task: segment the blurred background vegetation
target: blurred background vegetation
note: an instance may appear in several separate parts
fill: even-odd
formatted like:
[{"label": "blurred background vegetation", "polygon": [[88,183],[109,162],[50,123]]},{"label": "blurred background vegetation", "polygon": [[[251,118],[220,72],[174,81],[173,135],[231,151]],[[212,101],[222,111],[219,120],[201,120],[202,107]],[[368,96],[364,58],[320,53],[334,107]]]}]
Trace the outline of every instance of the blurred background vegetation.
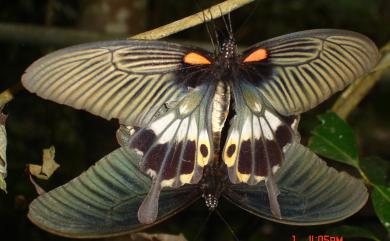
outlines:
[{"label": "blurred background vegetation", "polygon": [[[47,53],[61,47],[78,43],[106,39],[124,39],[133,34],[145,31],[187,16],[209,6],[212,1],[202,0],[59,0],[17,0],[9,1],[1,0],[0,5],[0,91],[16,85],[24,71],[33,61]],[[8,135],[8,175],[7,179],[8,195],[0,191],[0,241],[11,240],[68,240],[42,231],[29,222],[26,216],[28,205],[37,195],[25,172],[26,163],[40,163],[42,156],[42,149],[54,145],[56,149],[56,160],[62,165],[49,181],[38,182],[44,189],[49,190],[66,182],[79,175],[82,171],[118,146],[115,139],[116,121],[107,121],[84,112],[43,100],[23,90],[5,107],[5,111],[9,116],[6,124]],[[239,44],[246,46],[268,38],[296,31],[315,28],[340,28],[356,31],[367,35],[380,47],[390,40],[390,0],[342,0],[338,1],[320,0],[259,0],[232,13],[232,20]],[[374,213],[370,202],[359,213],[348,219],[339,223],[317,227],[296,227],[272,223],[254,216],[226,202],[222,202],[221,211],[231,225],[237,236],[242,240],[287,240],[294,234],[302,238],[310,234],[323,235],[329,228],[345,224],[369,227],[382,241],[387,239],[388,235]],[[378,156],[390,161],[390,74],[386,73],[371,92],[349,117],[348,121],[357,135],[361,154]],[[183,233],[188,240],[193,240],[200,231],[200,240],[233,240],[229,230],[217,215],[212,215],[201,231],[198,227],[205,223],[208,212],[200,201],[182,213],[150,229],[150,232]],[[180,42],[189,42],[194,45],[209,45],[209,37],[203,24],[170,37],[169,40]],[[327,110],[337,97],[334,97],[324,104],[312,111],[303,115],[300,128],[304,144],[317,122],[316,115]],[[355,171],[344,165],[330,162],[336,169]]]}]

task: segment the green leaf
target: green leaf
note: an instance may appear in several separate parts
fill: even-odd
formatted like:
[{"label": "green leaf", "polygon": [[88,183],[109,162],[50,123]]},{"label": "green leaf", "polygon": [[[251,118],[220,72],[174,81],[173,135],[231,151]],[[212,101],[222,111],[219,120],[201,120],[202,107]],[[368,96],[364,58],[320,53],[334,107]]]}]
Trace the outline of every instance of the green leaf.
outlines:
[{"label": "green leaf", "polygon": [[359,227],[345,225],[337,227],[333,228],[332,228],[328,230],[327,234],[331,236],[341,236],[344,238],[364,238],[376,241],[380,241],[380,239],[375,236],[372,232],[366,229]]},{"label": "green leaf", "polygon": [[375,185],[371,196],[373,205],[376,213],[378,217],[387,230],[390,232],[390,191],[388,187],[383,186],[379,185]]},{"label": "green leaf", "polygon": [[312,136],[309,141],[309,148],[318,154],[327,158],[341,162],[358,168],[358,151],[356,139],[352,129],[349,126],[349,125],[336,114],[332,112],[327,113],[323,114],[318,117],[321,122],[312,132]]},{"label": "green leaf", "polygon": [[376,185],[382,185],[386,186],[388,172],[390,167],[388,161],[384,160],[379,157],[374,156],[372,157],[367,157],[360,160],[360,167],[367,177],[371,183],[372,183]]}]

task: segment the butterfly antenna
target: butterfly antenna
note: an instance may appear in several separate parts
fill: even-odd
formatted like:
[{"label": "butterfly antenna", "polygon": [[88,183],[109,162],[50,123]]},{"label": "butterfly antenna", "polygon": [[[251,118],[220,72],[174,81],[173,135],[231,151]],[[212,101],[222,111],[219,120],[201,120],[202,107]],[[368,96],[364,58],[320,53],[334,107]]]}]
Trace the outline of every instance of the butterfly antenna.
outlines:
[{"label": "butterfly antenna", "polygon": [[230,11],[227,15],[227,20],[226,18],[223,14],[222,16],[222,9],[220,8],[219,7],[220,11],[224,25],[226,30],[229,35],[229,37],[233,37],[233,31],[231,19],[231,15]]},{"label": "butterfly antenna", "polygon": [[202,11],[203,16],[205,25],[210,39],[211,41],[212,46],[215,52],[217,49],[217,48],[214,42],[213,36],[211,32],[207,21],[206,16],[204,11]]},{"label": "butterfly antenna", "polygon": [[249,19],[253,16],[259,5],[260,0],[259,1],[255,1],[255,6],[247,16],[244,20],[239,27],[236,32],[237,32],[236,36],[237,38],[237,40],[242,32],[241,31],[246,24],[248,23]]},{"label": "butterfly antenna", "polygon": [[233,35],[233,30],[231,18],[231,12],[229,12],[228,15],[228,24],[230,33]]},{"label": "butterfly antenna", "polygon": [[217,51],[220,45],[219,36],[218,38],[216,23],[215,25],[215,20],[210,9],[209,8],[209,13],[211,17],[211,21],[213,29],[212,29],[214,32],[216,43],[217,47],[216,49]]},{"label": "butterfly antenna", "polygon": [[207,31],[213,48],[214,50],[215,52],[216,50],[216,48],[214,40],[210,30],[209,24],[206,17],[205,12],[206,11],[203,11],[201,6],[198,1],[199,0],[194,0],[195,4],[199,11],[202,11],[203,19],[201,19],[205,25]]},{"label": "butterfly antenna", "polygon": [[199,230],[195,237],[194,241],[198,241],[200,238],[200,234],[203,233],[201,232],[205,230],[206,225],[208,222],[210,218],[212,211],[209,211],[207,216],[206,218],[199,229]]},{"label": "butterfly antenna", "polygon": [[215,209],[215,210],[217,214],[225,224],[228,228],[232,235],[235,241],[240,241],[238,237],[236,235],[234,231],[231,226],[227,221],[222,215],[220,211],[217,209]]},{"label": "butterfly antenna", "polygon": [[222,15],[222,11],[221,8],[219,8],[222,19],[226,30],[228,33],[230,37],[231,33],[229,28],[228,25],[228,24],[224,15]]}]

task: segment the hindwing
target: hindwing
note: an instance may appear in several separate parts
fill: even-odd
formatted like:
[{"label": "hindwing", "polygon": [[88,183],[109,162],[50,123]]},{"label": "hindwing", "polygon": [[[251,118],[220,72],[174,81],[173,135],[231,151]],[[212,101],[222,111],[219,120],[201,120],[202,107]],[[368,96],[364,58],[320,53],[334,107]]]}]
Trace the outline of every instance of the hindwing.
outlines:
[{"label": "hindwing", "polygon": [[254,185],[265,180],[266,186],[267,187],[272,211],[276,216],[280,217],[280,209],[276,198],[279,193],[278,188],[273,179],[274,174],[282,164],[284,158],[283,153],[283,147],[287,144],[293,142],[299,142],[300,137],[297,131],[297,127],[299,120],[299,116],[292,116],[288,117],[282,116],[276,112],[258,92],[254,90],[252,84],[244,78],[240,77],[233,82],[233,94],[235,102],[235,108],[236,114],[231,121],[230,127],[223,152],[223,159],[228,168],[229,179],[233,184],[246,183],[250,185]]},{"label": "hindwing", "polygon": [[[132,150],[128,148],[119,148],[104,157],[86,171],[66,184],[39,196],[29,206],[28,218],[41,228],[57,235],[75,238],[99,238],[124,234],[137,231],[149,226],[138,222],[137,211],[143,199],[147,194],[150,188],[151,180],[147,175],[139,171],[137,164],[140,157]],[[189,205],[199,197],[199,190],[194,186],[186,186],[180,188],[163,190],[160,197],[161,206],[156,222],[159,222],[175,214]]]},{"label": "hindwing", "polygon": [[269,190],[263,182],[253,185],[238,184],[229,186],[224,192],[224,196],[234,204],[258,216],[277,222],[293,225],[321,225],[342,220],[352,215],[361,209],[367,201],[368,197],[367,189],[362,181],[349,175],[344,172],[339,172],[333,168],[327,166],[325,161],[322,160],[307,148],[297,143],[293,143],[287,145],[284,149],[285,162],[275,175],[275,181],[279,188],[280,192],[278,199],[280,206],[282,219],[274,216],[272,209],[272,205],[268,202]]},{"label": "hindwing", "polygon": [[[156,219],[158,210],[158,199],[161,188],[172,187],[176,188],[185,184],[195,184],[199,182],[202,176],[204,166],[208,164],[213,160],[214,150],[214,131],[220,132],[219,128],[213,128],[212,123],[220,122],[219,118],[213,122],[215,118],[212,114],[215,107],[214,102],[217,86],[214,84],[206,84],[198,87],[193,90],[173,107],[151,122],[148,126],[141,128],[127,128],[128,136],[119,138],[121,144],[135,150],[142,158],[140,162],[140,169],[152,177],[153,181],[150,191],[141,206],[138,213],[140,221],[144,223],[151,223]],[[208,83],[216,83],[212,81],[205,81]],[[203,78],[210,78],[204,75]],[[227,89],[221,88],[226,91]]]}]

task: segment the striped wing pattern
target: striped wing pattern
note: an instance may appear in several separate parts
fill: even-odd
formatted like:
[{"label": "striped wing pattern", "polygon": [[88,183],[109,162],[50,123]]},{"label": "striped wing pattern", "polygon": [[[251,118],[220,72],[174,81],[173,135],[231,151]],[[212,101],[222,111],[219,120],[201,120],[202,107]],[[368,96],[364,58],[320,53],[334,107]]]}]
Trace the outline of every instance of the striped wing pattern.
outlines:
[{"label": "striped wing pattern", "polygon": [[267,99],[278,112],[284,115],[299,114],[316,106],[334,93],[342,89],[351,82],[369,71],[377,62],[379,57],[377,48],[371,40],[360,34],[343,30],[328,30],[311,30],[294,33],[268,40],[255,45],[246,50],[243,55],[245,56],[258,49],[265,49],[268,54],[267,60],[256,63],[246,64],[244,72],[248,73],[261,94]]},{"label": "striped wing pattern", "polygon": [[258,216],[277,222],[295,225],[318,225],[335,222],[346,218],[352,215],[362,208],[368,198],[367,189],[362,181],[351,176],[344,172],[339,172],[332,168],[327,166],[326,163],[308,149],[308,148],[296,143],[286,145],[284,152],[285,159],[284,163],[275,174],[275,179],[280,191],[278,198],[280,204],[282,219],[276,218],[273,214],[268,201],[268,190],[264,182],[251,186],[243,184],[239,184],[228,187],[224,194],[226,198],[242,208]]},{"label": "striped wing pattern", "polygon": [[280,217],[279,205],[277,199],[279,191],[273,177],[274,173],[284,164],[283,147],[289,143],[294,142],[299,142],[300,137],[297,128],[299,120],[299,116],[292,116],[288,117],[282,116],[275,112],[267,103],[263,98],[242,75],[234,81],[233,93],[235,101],[235,108],[237,115],[232,119],[227,138],[223,152],[223,159],[228,168],[229,181],[234,184],[243,183],[254,185],[265,180],[273,213]]},{"label": "striped wing pattern", "polygon": [[[68,183],[38,197],[30,204],[28,216],[31,221],[43,229],[62,236],[78,238],[92,238],[117,235],[142,229],[148,226],[138,222],[137,213],[139,206],[150,189],[151,181],[147,175],[139,171],[138,164],[140,157],[137,153],[128,148],[119,148],[107,155],[79,176]],[[180,188],[163,190],[160,196],[160,208],[157,222],[164,220],[190,204],[199,197],[199,191],[194,185]]]},{"label": "striped wing pattern", "polygon": [[179,45],[163,42],[129,40],[127,41],[113,41],[87,44],[66,48],[52,53],[38,60],[28,68],[22,78],[23,85],[30,91],[36,93],[44,98],[79,109],[83,109],[107,119],[118,118],[121,124],[143,126],[148,123],[164,104],[178,99],[187,92],[185,81],[178,73],[183,68],[182,59],[186,52],[184,48]]},{"label": "striped wing pattern", "polygon": [[[130,128],[128,137],[126,142],[120,141],[120,143],[137,151],[142,157],[140,163],[140,167],[142,171],[152,177],[153,181],[150,191],[141,206],[138,214],[141,222],[146,223],[154,222],[157,217],[159,196],[161,188],[170,187],[176,188],[186,184],[195,184],[199,182],[202,176],[204,166],[208,164],[212,158],[214,151],[212,137],[212,130],[210,125],[212,117],[210,114],[212,111],[215,86],[204,85],[195,89],[172,108],[150,123],[147,127],[141,128]],[[123,136],[118,139],[123,140]],[[204,76],[206,79],[210,76]]]}]

